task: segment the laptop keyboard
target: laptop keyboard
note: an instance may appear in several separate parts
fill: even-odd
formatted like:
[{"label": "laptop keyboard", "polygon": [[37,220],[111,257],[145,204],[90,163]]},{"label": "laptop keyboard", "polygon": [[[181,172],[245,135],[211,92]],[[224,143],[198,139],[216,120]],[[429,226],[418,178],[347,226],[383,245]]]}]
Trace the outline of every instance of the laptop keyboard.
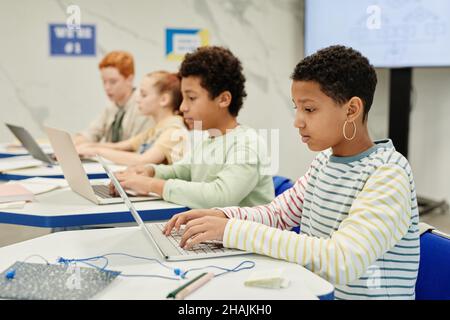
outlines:
[{"label": "laptop keyboard", "polygon": [[[184,226],[180,227],[180,231],[172,230],[171,235],[166,237],[176,250],[182,255],[193,255],[213,253],[221,253],[229,251],[229,249],[224,248],[223,245],[219,243],[209,242],[202,243],[195,246],[191,249],[187,250],[182,249],[179,245],[184,230]],[[164,228],[165,223],[156,223],[157,228],[162,232]]]},{"label": "laptop keyboard", "polygon": [[115,196],[110,194],[108,185],[92,185],[94,192],[96,195],[104,199],[115,198]]}]

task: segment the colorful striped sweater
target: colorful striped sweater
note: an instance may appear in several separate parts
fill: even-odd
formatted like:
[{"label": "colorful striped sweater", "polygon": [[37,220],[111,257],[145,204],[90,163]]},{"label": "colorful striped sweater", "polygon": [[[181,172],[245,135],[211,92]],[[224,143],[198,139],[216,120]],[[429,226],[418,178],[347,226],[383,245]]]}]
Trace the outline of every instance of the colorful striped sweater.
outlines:
[{"label": "colorful striped sweater", "polygon": [[[418,208],[413,177],[409,163],[400,153],[396,152],[390,139],[378,142],[370,149],[354,157],[337,157],[332,155],[330,150],[319,153],[304,176],[297,180],[294,186],[280,195],[268,205],[242,208],[236,207],[220,208],[230,219],[226,226],[223,239],[224,246],[250,251],[299,264],[335,284],[335,299],[414,299],[419,260]],[[289,230],[300,225],[300,234]]]}]

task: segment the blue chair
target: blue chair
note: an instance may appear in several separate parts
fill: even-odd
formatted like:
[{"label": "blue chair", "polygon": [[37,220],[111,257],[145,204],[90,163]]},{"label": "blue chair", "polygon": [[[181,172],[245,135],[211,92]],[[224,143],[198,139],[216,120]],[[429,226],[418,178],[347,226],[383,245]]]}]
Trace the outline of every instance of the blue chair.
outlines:
[{"label": "blue chair", "polygon": [[[275,191],[275,196],[277,196],[293,186],[294,184],[290,179],[285,177],[279,176],[274,176],[273,179]],[[299,233],[300,229],[299,227],[295,227],[291,230],[294,231],[297,233]]]},{"label": "blue chair", "polygon": [[416,300],[450,300],[450,237],[438,231],[430,230],[420,236],[420,259],[418,275],[415,290],[416,288]]},{"label": "blue chair", "polygon": [[275,176],[274,175],[273,180],[275,191],[275,196],[277,196],[293,186],[293,182],[288,178],[280,176]]}]

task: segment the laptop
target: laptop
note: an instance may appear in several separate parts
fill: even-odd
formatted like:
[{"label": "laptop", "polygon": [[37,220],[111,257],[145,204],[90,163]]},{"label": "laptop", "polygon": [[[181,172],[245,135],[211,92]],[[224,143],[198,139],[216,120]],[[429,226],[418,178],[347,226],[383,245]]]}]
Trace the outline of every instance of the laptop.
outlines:
[{"label": "laptop", "polygon": [[[55,153],[66,180],[73,191],[96,204],[101,205],[119,203],[123,203],[122,197],[111,195],[109,192],[109,185],[99,182],[91,184],[81,162],[72,140],[70,134],[64,131],[52,128],[45,127],[45,130]],[[151,195],[153,196],[131,196],[132,201],[145,201],[159,199],[161,198],[159,196]]]},{"label": "laptop", "polygon": [[[45,153],[43,150],[29,132],[29,131],[22,127],[6,123],[5,124],[13,134],[21,143],[23,146],[29,153],[33,158],[40,160],[50,165],[56,165],[57,163],[53,157],[55,155]],[[91,159],[86,158],[81,161],[87,163],[95,161]]]},{"label": "laptop", "polygon": [[182,228],[180,228],[180,232],[173,230],[170,236],[166,236],[163,234],[163,230],[165,223],[157,223],[145,224],[131,202],[127,194],[102,158],[98,157],[97,160],[103,167],[123,200],[140,228],[162,257],[168,261],[180,261],[230,256],[250,254],[250,252],[234,249],[226,248],[220,243],[215,241],[211,241],[199,244],[189,250],[182,249],[179,245],[182,234]]}]

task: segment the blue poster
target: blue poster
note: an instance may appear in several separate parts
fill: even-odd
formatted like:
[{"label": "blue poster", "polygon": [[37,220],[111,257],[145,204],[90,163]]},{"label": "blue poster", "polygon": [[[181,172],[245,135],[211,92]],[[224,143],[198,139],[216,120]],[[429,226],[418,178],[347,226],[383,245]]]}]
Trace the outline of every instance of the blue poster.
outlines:
[{"label": "blue poster", "polygon": [[76,28],[70,28],[65,24],[50,24],[49,27],[50,49],[50,56],[96,56],[96,30],[95,25],[83,25],[83,24]]},{"label": "blue poster", "polygon": [[169,61],[179,61],[183,60],[185,54],[194,51],[199,47],[203,46],[207,46],[209,43],[209,31],[206,29],[172,29],[168,28],[166,31],[166,56]]}]

